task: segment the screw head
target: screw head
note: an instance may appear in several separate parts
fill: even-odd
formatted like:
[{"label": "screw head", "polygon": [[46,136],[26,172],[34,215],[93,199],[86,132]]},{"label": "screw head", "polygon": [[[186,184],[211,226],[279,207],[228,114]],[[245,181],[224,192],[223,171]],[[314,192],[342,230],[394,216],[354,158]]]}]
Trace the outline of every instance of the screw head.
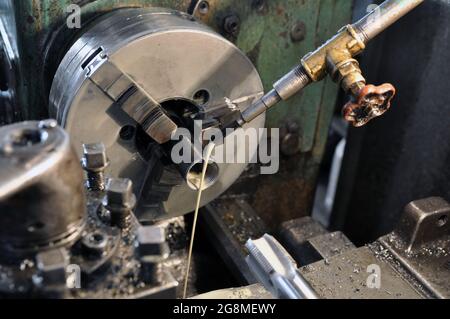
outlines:
[{"label": "screw head", "polygon": [[291,121],[286,122],[282,129],[281,134],[281,140],[280,149],[283,155],[288,156],[292,156],[296,154],[300,151],[300,128],[299,124],[295,121]]},{"label": "screw head", "polygon": [[107,167],[108,163],[105,147],[103,143],[96,143],[92,144],[83,144],[83,152],[82,165],[85,170],[93,171],[102,170]]},{"label": "screw head", "polygon": [[104,201],[104,206],[108,208],[109,207],[115,207],[128,209],[132,209],[136,203],[136,199],[133,193],[132,185],[132,181],[129,179],[112,178],[108,180],[106,187],[106,195]]},{"label": "screw head", "polygon": [[165,232],[163,228],[156,226],[140,226],[137,231],[137,244],[139,253],[142,258],[153,256],[159,256],[164,258],[168,256],[168,245],[167,245]]},{"label": "screw head", "polygon": [[224,31],[230,35],[235,36],[237,36],[240,30],[240,22],[241,24],[240,18],[235,14],[233,14],[226,17],[225,17],[223,25]]},{"label": "screw head", "polygon": [[295,42],[299,42],[304,40],[306,35],[306,26],[304,22],[299,22],[295,24],[294,24],[291,30],[290,35],[292,41]]},{"label": "screw head", "polygon": [[300,128],[299,124],[295,121],[288,121],[288,123],[286,125],[287,129],[289,133],[298,134]]},{"label": "screw head", "polygon": [[121,128],[119,135],[120,137],[123,141],[130,141],[135,137],[136,133],[136,129],[134,126],[130,125],[127,125]]},{"label": "screw head", "polygon": [[66,281],[66,268],[69,263],[69,257],[67,251],[63,248],[57,249],[41,252],[36,255],[36,264],[39,274],[42,278],[42,285],[65,285]]},{"label": "screw head", "polygon": [[209,3],[206,1],[200,1],[198,5],[198,12],[203,15],[206,15],[209,11],[209,7],[210,9]]}]

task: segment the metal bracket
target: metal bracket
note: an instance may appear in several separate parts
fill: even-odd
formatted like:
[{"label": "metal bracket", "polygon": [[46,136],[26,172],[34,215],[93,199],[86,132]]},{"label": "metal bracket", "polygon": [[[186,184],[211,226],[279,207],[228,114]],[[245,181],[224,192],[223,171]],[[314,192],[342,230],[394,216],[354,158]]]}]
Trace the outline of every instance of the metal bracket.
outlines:
[{"label": "metal bracket", "polygon": [[100,47],[96,54],[85,66],[87,77],[109,97],[114,102],[119,104],[122,110],[142,126],[147,134],[160,144],[166,143],[171,139],[172,133],[176,131],[177,126],[164,112],[160,104],[149,94],[130,76],[109,60],[108,56],[103,51]]}]

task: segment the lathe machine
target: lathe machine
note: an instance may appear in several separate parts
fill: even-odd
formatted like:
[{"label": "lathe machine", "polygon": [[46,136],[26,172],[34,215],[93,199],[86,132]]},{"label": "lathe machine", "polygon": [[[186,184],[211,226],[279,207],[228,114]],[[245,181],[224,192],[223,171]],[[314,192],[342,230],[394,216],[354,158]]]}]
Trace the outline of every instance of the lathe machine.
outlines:
[{"label": "lathe machine", "polygon": [[[3,0],[0,4],[0,297],[10,298],[181,298],[186,275],[188,298],[450,298],[450,134],[448,97],[450,4],[443,0],[388,0],[384,2],[337,0],[132,0],[116,1],[94,0]],[[196,228],[191,271],[187,269],[189,243]],[[206,161],[204,150],[210,142],[215,144],[212,157]],[[200,189],[200,214],[194,216]]]}]

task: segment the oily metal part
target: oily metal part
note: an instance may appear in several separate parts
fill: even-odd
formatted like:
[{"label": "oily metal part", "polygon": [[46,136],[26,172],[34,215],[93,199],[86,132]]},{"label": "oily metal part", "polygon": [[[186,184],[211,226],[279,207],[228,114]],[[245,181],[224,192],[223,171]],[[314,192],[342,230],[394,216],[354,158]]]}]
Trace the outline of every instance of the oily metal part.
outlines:
[{"label": "oily metal part", "polygon": [[56,121],[50,120],[41,122],[27,122],[6,126],[0,129],[0,247],[3,255],[19,257],[50,246],[56,247],[72,241],[77,238],[82,231],[85,220],[85,202],[83,192],[83,174],[77,157],[70,144],[68,135],[60,128],[56,127]]},{"label": "oily metal part", "polygon": [[[263,94],[263,87],[257,71],[245,55],[231,43],[218,35],[205,26],[193,20],[191,16],[174,11],[154,9],[126,9],[115,11],[103,17],[73,45],[62,62],[55,77],[50,96],[50,110],[60,123],[68,132],[78,151],[81,151],[81,144],[101,142],[105,144],[111,163],[105,173],[116,177],[127,177],[133,180],[135,194],[140,196],[148,175],[149,165],[140,155],[135,145],[121,141],[119,135],[121,128],[128,125],[135,126],[136,122],[121,111],[101,89],[86,77],[89,71],[82,68],[98,53],[106,54],[109,60],[132,79],[156,101],[160,103],[175,99],[192,101],[196,92],[206,90],[209,94],[209,101],[200,107],[207,113],[227,106],[227,101],[244,101],[236,106],[242,111]],[[194,210],[196,192],[184,183],[172,187],[167,200],[162,203],[164,211],[170,216],[177,216]],[[217,182],[204,193],[202,206],[214,199],[227,189],[244,171],[246,164],[219,164],[219,174]],[[265,119],[264,114],[243,129],[263,127]],[[242,149],[245,145],[243,140],[235,148]],[[224,145],[218,145],[216,150],[224,149]],[[235,138],[232,133],[227,139]],[[169,217],[165,215],[158,218]]]}]

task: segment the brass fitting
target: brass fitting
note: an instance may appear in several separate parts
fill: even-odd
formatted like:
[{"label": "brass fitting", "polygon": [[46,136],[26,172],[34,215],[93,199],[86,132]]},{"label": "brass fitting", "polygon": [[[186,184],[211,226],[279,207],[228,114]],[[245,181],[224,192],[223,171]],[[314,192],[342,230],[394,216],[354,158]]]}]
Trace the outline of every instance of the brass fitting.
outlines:
[{"label": "brass fitting", "polygon": [[358,55],[366,48],[363,40],[354,29],[351,25],[347,25],[338,32],[335,36],[313,52],[306,55],[301,61],[303,68],[312,81],[321,81],[330,69],[329,64],[334,69],[341,63]]},{"label": "brass fitting", "polygon": [[366,85],[366,81],[362,74],[358,61],[354,59],[350,56],[346,56],[346,52],[340,52],[336,50],[333,50],[328,53],[327,60],[327,64],[328,72],[335,83],[339,83],[344,91],[348,93],[348,92],[356,96],[360,91]]}]

